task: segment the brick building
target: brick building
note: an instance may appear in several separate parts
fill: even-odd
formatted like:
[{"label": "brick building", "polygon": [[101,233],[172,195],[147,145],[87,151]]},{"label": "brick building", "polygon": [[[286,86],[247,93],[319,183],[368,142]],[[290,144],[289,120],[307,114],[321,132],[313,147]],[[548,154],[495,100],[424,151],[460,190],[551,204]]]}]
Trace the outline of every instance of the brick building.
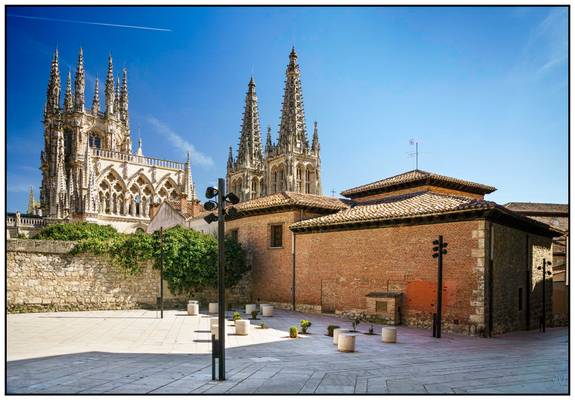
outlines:
[{"label": "brick building", "polygon": [[[532,329],[538,326],[542,308],[542,273],[536,269],[545,257],[551,259],[553,238],[558,232],[545,224],[523,216],[493,202],[485,200],[483,196],[494,191],[493,187],[416,170],[341,192],[345,199],[293,192],[283,192],[240,203],[236,207],[239,214],[227,222],[227,232],[235,235],[247,248],[253,276],[252,299],[300,310],[343,314],[365,312],[389,323],[430,327],[436,299],[437,265],[432,256],[432,242],[440,234],[448,244],[449,253],[444,260],[444,286],[443,319],[445,329],[468,334],[491,335],[519,329]],[[547,291],[546,308],[551,319],[551,289]],[[551,288],[551,277],[545,283]]]}]

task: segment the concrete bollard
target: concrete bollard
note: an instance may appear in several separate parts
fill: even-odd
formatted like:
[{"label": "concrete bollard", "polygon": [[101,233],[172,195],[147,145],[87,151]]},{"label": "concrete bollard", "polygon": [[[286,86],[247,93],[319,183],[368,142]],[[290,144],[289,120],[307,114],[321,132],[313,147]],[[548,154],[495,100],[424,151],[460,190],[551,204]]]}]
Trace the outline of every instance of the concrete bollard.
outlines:
[{"label": "concrete bollard", "polygon": [[248,320],[236,320],[235,323],[235,331],[236,335],[247,335],[249,334],[250,326],[250,321]]},{"label": "concrete bollard", "polygon": [[387,343],[396,343],[397,335],[397,331],[395,327],[382,327],[382,342]]},{"label": "concrete bollard", "polygon": [[269,317],[273,316],[273,311],[274,307],[270,305],[263,305],[265,306],[261,306],[261,313],[262,317]]},{"label": "concrete bollard", "polygon": [[196,303],[189,303],[187,307],[187,311],[188,315],[194,316],[199,314],[199,306],[196,301]]},{"label": "concrete bollard", "polygon": [[338,344],[338,338],[341,333],[345,333],[349,332],[349,330],[344,328],[337,328],[333,330],[333,344]]},{"label": "concrete bollard", "polygon": [[214,314],[218,313],[218,303],[209,303],[208,309],[208,313],[210,314]]},{"label": "concrete bollard", "polygon": [[249,315],[251,315],[251,312],[257,310],[257,308],[256,304],[246,304],[245,307],[245,313]]},{"label": "concrete bollard", "polygon": [[355,352],[355,343],[356,335],[347,333],[340,333],[338,337],[338,351],[343,352]]}]

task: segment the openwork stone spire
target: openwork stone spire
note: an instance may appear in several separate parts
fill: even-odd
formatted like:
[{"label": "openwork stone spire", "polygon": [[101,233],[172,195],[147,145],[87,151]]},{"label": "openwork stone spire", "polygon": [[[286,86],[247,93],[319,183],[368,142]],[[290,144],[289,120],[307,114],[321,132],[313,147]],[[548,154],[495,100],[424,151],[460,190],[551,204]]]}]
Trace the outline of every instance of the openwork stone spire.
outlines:
[{"label": "openwork stone spire", "polygon": [[308,146],[308,141],[305,122],[304,109],[299,65],[297,63],[297,55],[294,47],[289,55],[290,61],[287,67],[283,102],[279,136],[279,146],[284,151],[290,151],[304,152]]},{"label": "openwork stone spire", "polygon": [[81,47],[79,51],[78,62],[75,77],[74,103],[75,111],[83,112],[85,104],[85,77],[83,61],[83,51]]},{"label": "openwork stone spire", "polygon": [[92,103],[92,112],[93,114],[97,114],[100,110],[100,106],[99,87],[99,80],[97,77],[95,81],[94,95]]},{"label": "openwork stone spire", "polygon": [[311,150],[314,152],[319,153],[320,148],[319,141],[318,132],[318,128],[317,121],[315,121],[314,124],[314,129],[312,143]]},{"label": "openwork stone spire", "polygon": [[128,93],[127,72],[127,68],[123,68],[123,74],[122,85],[120,93],[120,111],[121,119],[127,123],[128,121]]},{"label": "openwork stone spire", "polygon": [[64,101],[64,110],[68,112],[73,110],[73,105],[74,107],[73,101],[71,85],[71,72],[69,71],[67,76],[66,89]]},{"label": "openwork stone spire", "polygon": [[266,141],[265,150],[266,156],[270,155],[272,153],[273,149],[273,147],[271,135],[271,128],[272,127],[268,126],[267,131]]},{"label": "openwork stone spire", "polygon": [[47,92],[46,112],[58,112],[60,108],[60,103],[61,83],[60,79],[59,66],[58,49],[56,49],[52,60],[49,80]]},{"label": "openwork stone spire", "polygon": [[227,163],[227,168],[228,170],[233,169],[234,165],[233,153],[232,146],[230,146],[229,149],[229,153]]},{"label": "openwork stone spire", "polygon": [[112,57],[110,54],[108,61],[108,69],[106,82],[105,86],[106,106],[105,111],[107,115],[112,115],[114,112],[114,81],[113,66]]},{"label": "openwork stone spire", "polygon": [[243,120],[237,162],[238,166],[255,167],[260,166],[263,160],[261,140],[261,134],[257,101],[257,96],[255,90],[255,84],[253,78],[251,78],[248,87],[248,91],[246,95],[245,108],[243,116]]}]

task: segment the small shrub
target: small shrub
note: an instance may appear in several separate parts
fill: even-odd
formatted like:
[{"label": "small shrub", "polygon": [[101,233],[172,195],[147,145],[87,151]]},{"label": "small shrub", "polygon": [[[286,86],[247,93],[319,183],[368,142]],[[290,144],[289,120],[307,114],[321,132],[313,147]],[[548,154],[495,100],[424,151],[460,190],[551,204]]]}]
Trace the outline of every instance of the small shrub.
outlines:
[{"label": "small shrub", "polygon": [[334,329],[340,328],[340,326],[334,325],[328,325],[327,330],[328,331],[327,335],[331,337],[333,337],[333,333]]},{"label": "small shrub", "polygon": [[255,319],[253,320],[257,319],[258,310],[257,312],[257,310],[253,310],[252,312],[251,310],[251,315],[252,319]]},{"label": "small shrub", "polygon": [[239,320],[242,319],[241,314],[238,312],[234,312],[232,317],[233,321]]},{"label": "small shrub", "polygon": [[297,326],[293,326],[289,328],[289,334],[290,338],[297,338],[298,336],[298,330]]},{"label": "small shrub", "polygon": [[270,327],[264,322],[263,321],[260,325],[260,329],[267,329]]},{"label": "small shrub", "polygon": [[307,333],[307,329],[312,325],[311,321],[307,320],[301,320],[300,322],[302,330],[302,333],[305,334]]}]

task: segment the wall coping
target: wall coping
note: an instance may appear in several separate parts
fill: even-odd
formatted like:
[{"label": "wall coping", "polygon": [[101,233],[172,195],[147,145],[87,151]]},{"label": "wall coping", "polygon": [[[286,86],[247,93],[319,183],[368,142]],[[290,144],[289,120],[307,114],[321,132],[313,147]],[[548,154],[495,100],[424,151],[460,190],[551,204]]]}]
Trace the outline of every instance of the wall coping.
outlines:
[{"label": "wall coping", "polygon": [[7,239],[6,252],[38,253],[65,254],[70,252],[77,243],[73,241],[39,240],[29,239]]}]

